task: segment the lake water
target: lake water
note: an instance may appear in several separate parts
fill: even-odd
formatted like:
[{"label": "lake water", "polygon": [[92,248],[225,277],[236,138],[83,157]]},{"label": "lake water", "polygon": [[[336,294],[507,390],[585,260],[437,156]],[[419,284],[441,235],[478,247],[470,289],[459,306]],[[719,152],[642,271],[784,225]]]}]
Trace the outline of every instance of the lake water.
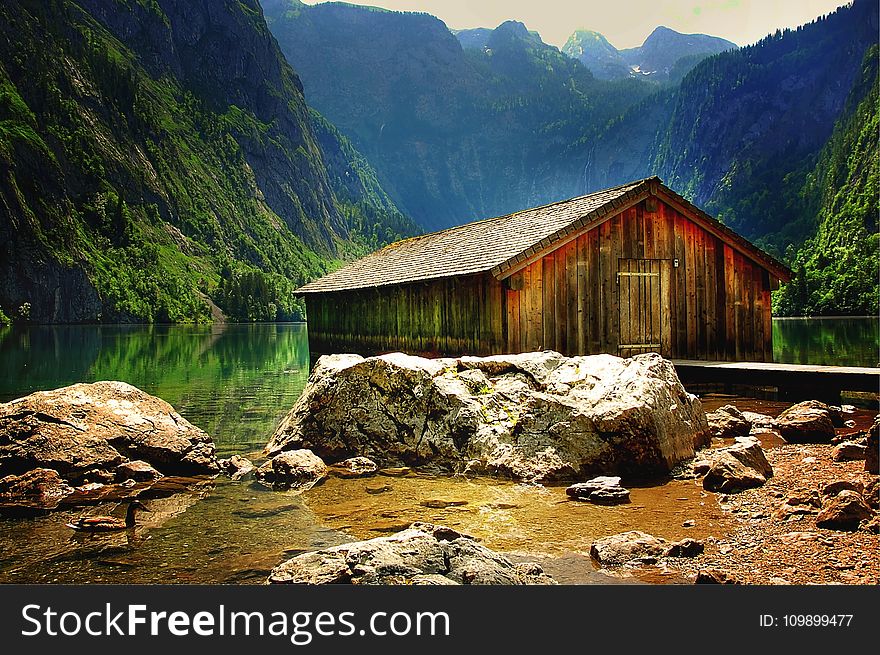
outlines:
[{"label": "lake water", "polygon": [[[395,531],[417,519],[451,525],[482,539],[487,546],[521,557],[539,558],[558,580],[573,582],[607,582],[611,579],[595,570],[586,554],[594,538],[635,528],[672,539],[718,535],[730,528],[730,521],[694,482],[678,480],[632,489],[632,504],[612,508],[567,502],[563,487],[544,487],[494,480],[412,474],[404,478],[388,478],[390,491],[376,496],[365,492],[366,480],[332,478],[302,494],[269,491],[254,483],[234,483],[222,477],[186,486],[160,485],[142,495],[152,512],[144,516],[134,534],[73,534],[64,524],[82,513],[119,513],[120,503],[110,499],[95,506],[70,508],[43,517],[0,520],[0,582],[97,582],[120,583],[188,582],[260,583],[274,565],[295,553]],[[296,324],[198,326],[72,326],[0,328],[0,403],[39,390],[98,380],[122,380],[169,401],[183,416],[213,436],[220,456],[242,453],[259,460],[261,449],[305,385],[310,365],[305,325]],[[876,366],[879,341],[875,319],[774,321],[774,350],[782,362]],[[466,503],[442,509],[430,509],[422,503],[439,497]],[[782,408],[771,403],[755,408],[769,414]],[[682,528],[683,521],[696,518],[697,528]]]},{"label": "lake water", "polygon": [[797,318],[773,319],[773,344],[774,360],[781,363],[877,367],[880,360],[880,320],[876,317],[858,317],[854,318]]}]

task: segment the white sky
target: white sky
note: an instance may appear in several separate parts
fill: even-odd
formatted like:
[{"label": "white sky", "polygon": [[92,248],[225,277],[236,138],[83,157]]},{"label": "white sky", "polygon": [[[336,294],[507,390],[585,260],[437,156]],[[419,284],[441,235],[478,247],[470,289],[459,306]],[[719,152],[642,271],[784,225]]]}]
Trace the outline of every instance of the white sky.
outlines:
[{"label": "white sky", "polygon": [[[753,43],[777,28],[795,27],[848,3],[841,0],[536,0],[366,0],[354,4],[365,4],[401,11],[421,11],[435,15],[452,28],[495,27],[507,19],[515,19],[525,23],[529,29],[538,31],[545,42],[561,47],[575,29],[584,28],[601,32],[617,48],[637,47],[656,26],[663,25],[684,33],[702,33],[722,37],[741,45]],[[318,4],[320,0],[304,0],[306,4]]]}]

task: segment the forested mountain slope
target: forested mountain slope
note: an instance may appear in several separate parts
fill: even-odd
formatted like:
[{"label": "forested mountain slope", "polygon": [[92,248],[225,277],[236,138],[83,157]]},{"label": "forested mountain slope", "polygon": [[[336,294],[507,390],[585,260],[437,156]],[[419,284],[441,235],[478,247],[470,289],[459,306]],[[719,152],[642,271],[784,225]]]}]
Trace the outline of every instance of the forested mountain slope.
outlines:
[{"label": "forested mountain slope", "polygon": [[[236,318],[288,318],[298,315],[291,293],[293,286],[321,274],[347,251],[367,248],[378,232],[386,239],[385,213],[390,211],[392,231],[405,234],[415,229],[388,203],[375,204],[376,197],[354,185],[342,201],[336,198],[334,170],[370,171],[332,131],[324,131],[325,146],[342,150],[329,174],[297,76],[281,55],[256,0],[24,0],[0,5],[0,308],[14,318],[45,322],[88,321],[186,321],[209,317],[212,301]],[[375,214],[367,220],[363,215],[366,207]]]},{"label": "forested mountain slope", "polygon": [[880,77],[878,73],[878,48],[875,44],[866,55],[861,74],[855,85],[843,117],[839,122],[802,190],[802,196],[807,215],[815,216],[818,223],[816,234],[801,247],[792,261],[796,279],[780,291],[775,300],[775,310],[785,315],[879,315],[878,284],[880,260],[878,225],[878,199],[880,195],[880,171],[878,135],[880,131]]},{"label": "forested mountain slope", "polygon": [[337,126],[376,169],[381,183],[398,206],[426,229],[435,229],[487,216],[496,215],[581,193],[583,176],[582,143],[601,131],[605,124],[654,90],[637,80],[599,81],[586,69],[516,21],[508,21],[490,32],[474,35],[480,47],[464,49],[443,22],[427,14],[400,13],[340,3],[305,5],[295,0],[263,0],[267,20],[287,58],[302,77],[308,102]]}]

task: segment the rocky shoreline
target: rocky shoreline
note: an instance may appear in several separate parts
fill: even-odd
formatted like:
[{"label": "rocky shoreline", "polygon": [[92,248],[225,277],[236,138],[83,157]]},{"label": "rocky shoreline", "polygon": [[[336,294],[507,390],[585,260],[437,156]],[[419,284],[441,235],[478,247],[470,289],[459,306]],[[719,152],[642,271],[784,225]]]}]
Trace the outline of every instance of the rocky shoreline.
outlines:
[{"label": "rocky shoreline", "polygon": [[[641,532],[636,514],[632,530],[598,536],[582,547],[597,569],[609,575],[655,580],[670,576],[694,582],[761,584],[880,583],[877,452],[880,416],[870,426],[851,409],[807,401],[761,414],[733,403],[702,402],[682,388],[670,363],[652,354],[624,360],[608,356],[569,358],[547,352],[479,359],[425,360],[400,354],[366,359],[355,356],[323,357],[302,396],[266,446],[266,461],[238,456],[218,461],[212,439],[163,401],[121,382],[101,382],[36,393],[0,406],[0,516],[21,517],[114,501],[167,498],[151,526],[181,512],[206,494],[221,472],[233,481],[287,494],[305,494],[328,478],[363,479],[364,498],[391,490],[395,478],[420,470],[449,475],[509,477],[540,487],[568,480],[568,502],[604,507],[631,503],[627,483],[649,478],[691,484],[735,526],[696,538]],[[456,509],[455,498],[426,500],[415,522],[388,518],[389,535],[302,554],[281,562],[268,576],[271,583],[432,584],[554,584],[552,577],[521,552],[515,559],[492,550],[457,527],[441,525],[433,516]],[[696,523],[686,519],[680,527],[686,531]]]}]

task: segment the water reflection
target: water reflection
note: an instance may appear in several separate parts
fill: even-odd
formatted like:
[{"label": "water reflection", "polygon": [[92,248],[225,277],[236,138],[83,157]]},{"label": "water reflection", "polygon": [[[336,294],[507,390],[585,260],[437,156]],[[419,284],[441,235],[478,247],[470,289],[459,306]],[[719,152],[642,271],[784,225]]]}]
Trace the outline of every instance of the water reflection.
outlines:
[{"label": "water reflection", "polygon": [[20,329],[7,328],[0,333],[0,360],[4,372],[0,380],[0,403],[35,391],[99,380],[120,380],[134,385],[169,402],[186,418],[212,435],[222,455],[259,450],[264,446],[277,423],[296,401],[308,377],[309,363],[307,336],[304,324],[259,324],[253,325],[177,326],[39,326]]},{"label": "water reflection", "polygon": [[855,318],[807,318],[773,319],[773,341],[774,361],[781,363],[877,367],[880,359],[880,320],[875,317],[859,317]]}]

